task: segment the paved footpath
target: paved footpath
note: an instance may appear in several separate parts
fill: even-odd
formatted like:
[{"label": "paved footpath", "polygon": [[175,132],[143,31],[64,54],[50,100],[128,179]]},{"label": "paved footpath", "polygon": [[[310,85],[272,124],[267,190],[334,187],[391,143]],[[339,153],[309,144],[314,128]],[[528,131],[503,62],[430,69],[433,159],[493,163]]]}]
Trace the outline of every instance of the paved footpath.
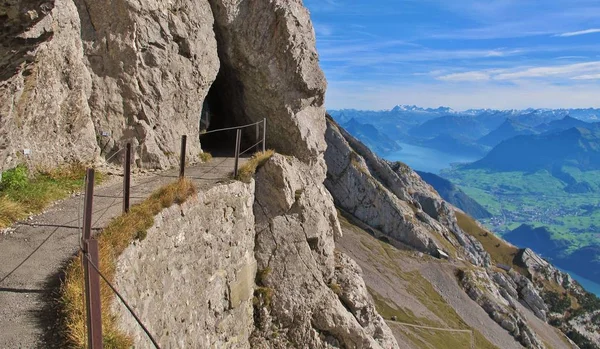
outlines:
[{"label": "paved footpath", "polygon": [[[59,278],[62,267],[77,252],[83,206],[83,195],[69,198],[56,204],[42,214],[15,225],[15,231],[6,235],[0,235],[0,349],[9,348],[58,348],[56,333],[56,310],[52,309],[52,299],[60,283]],[[93,212],[93,229],[100,230],[113,218],[121,214],[122,206],[122,181],[117,179],[95,188]],[[234,158],[214,158],[209,163],[195,165],[186,169],[186,177],[192,179],[200,191],[206,190],[229,177],[233,169]],[[131,204],[139,203],[160,187],[176,180],[178,176],[178,169],[139,176],[133,176],[131,186]]]}]

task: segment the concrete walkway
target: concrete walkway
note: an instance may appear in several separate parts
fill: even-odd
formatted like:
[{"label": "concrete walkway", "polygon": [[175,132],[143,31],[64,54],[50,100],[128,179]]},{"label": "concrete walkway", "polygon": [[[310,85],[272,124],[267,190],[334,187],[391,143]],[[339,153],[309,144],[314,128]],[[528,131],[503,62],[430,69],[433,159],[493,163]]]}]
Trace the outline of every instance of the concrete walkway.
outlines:
[{"label": "concrete walkway", "polygon": [[[83,195],[72,197],[56,204],[44,213],[24,222],[20,222],[15,225],[16,231],[7,235],[0,235],[0,348],[58,348],[56,324],[57,316],[56,309],[52,308],[52,300],[60,284],[60,273],[66,262],[77,252],[80,231],[78,228],[83,209]],[[122,183],[120,179],[113,179],[95,189],[93,213],[93,229],[100,230],[113,218],[121,214],[122,206]],[[228,179],[233,170],[234,158],[215,158],[208,163],[195,165],[186,169],[186,177],[192,179],[200,191],[206,190],[221,181]],[[132,177],[131,204],[139,203],[160,187],[176,180],[178,176],[178,170],[171,170]]]}]

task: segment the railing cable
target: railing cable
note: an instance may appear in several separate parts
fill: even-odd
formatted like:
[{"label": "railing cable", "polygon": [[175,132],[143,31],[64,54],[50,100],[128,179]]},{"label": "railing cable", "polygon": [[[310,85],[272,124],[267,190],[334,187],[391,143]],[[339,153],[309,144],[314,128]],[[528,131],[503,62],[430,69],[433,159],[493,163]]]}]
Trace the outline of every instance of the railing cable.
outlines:
[{"label": "railing cable", "polygon": [[203,132],[200,133],[200,136],[217,132],[233,130],[241,129],[257,125],[258,124],[263,123],[262,119],[261,121],[246,125],[233,127],[225,128],[214,130]]},{"label": "railing cable", "polygon": [[133,316],[135,320],[138,324],[143,330],[153,344],[155,348],[160,349],[159,345],[147,328],[135,313],[131,307],[116,289],[107,279],[100,271],[98,267],[93,263],[88,254],[86,254],[82,249],[82,252],[86,258],[88,262],[92,267],[104,281],[115,294],[127,309],[132,316]]},{"label": "railing cable", "polygon": [[260,140],[260,141],[250,147],[244,151],[239,154],[239,156],[243,155],[244,154],[256,147],[264,141],[262,140]]}]

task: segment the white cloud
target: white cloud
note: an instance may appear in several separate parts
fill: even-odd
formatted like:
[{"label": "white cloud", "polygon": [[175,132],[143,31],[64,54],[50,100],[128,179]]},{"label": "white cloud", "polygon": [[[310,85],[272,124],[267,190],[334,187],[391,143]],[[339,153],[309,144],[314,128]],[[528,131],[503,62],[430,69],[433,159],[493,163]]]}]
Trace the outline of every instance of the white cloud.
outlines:
[{"label": "white cloud", "polygon": [[437,76],[436,79],[444,81],[481,81],[485,80],[508,81],[518,81],[532,79],[549,79],[560,80],[564,79],[579,80],[586,80],[597,79],[600,75],[600,61],[593,61],[591,62],[552,66],[528,67],[505,69],[490,69],[478,71],[470,71]]},{"label": "white cloud", "polygon": [[478,72],[474,71],[476,72],[457,73],[445,75],[437,77],[438,80],[459,82],[466,81],[485,81],[490,79],[490,74],[483,72]]},{"label": "white cloud", "polygon": [[600,28],[592,28],[594,29],[590,29],[572,32],[568,32],[556,35],[554,36],[561,37],[569,37],[583,35],[589,34],[600,33]]},{"label": "white cloud", "polygon": [[569,78],[583,73],[597,72],[600,73],[600,61],[593,62],[590,62],[556,66],[536,67],[513,72],[495,75],[494,79],[499,80],[515,80],[527,78],[563,77]]},{"label": "white cloud", "polygon": [[574,80],[600,80],[600,74],[586,74],[588,75],[582,75],[571,78]]}]

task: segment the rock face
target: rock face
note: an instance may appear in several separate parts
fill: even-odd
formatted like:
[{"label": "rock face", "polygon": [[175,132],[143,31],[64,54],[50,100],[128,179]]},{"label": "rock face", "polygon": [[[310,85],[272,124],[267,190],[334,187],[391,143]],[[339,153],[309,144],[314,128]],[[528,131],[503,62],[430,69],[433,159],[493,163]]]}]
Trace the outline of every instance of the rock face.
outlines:
[{"label": "rock face", "polygon": [[109,2],[85,0],[3,0],[0,4],[0,16],[4,18],[0,59],[0,171],[25,161],[32,166],[52,166],[71,161],[88,162],[111,156],[127,142],[133,142],[138,166],[165,168],[176,164],[181,135],[188,135],[188,157],[193,162],[199,153],[199,121],[205,99],[212,87],[218,100],[210,109],[218,110],[216,118],[229,118],[229,126],[267,119],[268,144],[282,153],[296,156],[306,162],[319,161],[324,149],[325,111],[323,104],[326,82],[318,63],[314,32],[308,12],[300,0],[259,2],[220,0],[117,0]]},{"label": "rock face", "polygon": [[284,154],[293,155],[306,162],[315,161],[325,149],[324,135],[325,123],[324,95],[326,87],[324,75],[319,66],[315,43],[315,36],[308,12],[300,0],[246,1],[210,0],[215,17],[215,28],[219,45],[219,53],[222,63],[222,69],[216,84],[223,99],[221,104],[226,106],[224,113],[234,115],[238,121],[257,121],[267,118],[267,139],[269,146]]},{"label": "rock face", "polygon": [[86,67],[92,79],[92,87],[87,99],[97,134],[108,130],[110,137],[101,138],[98,144],[103,152],[108,153],[122,146],[123,141],[133,140],[134,145],[139,145],[138,149],[143,161],[151,166],[165,167],[176,164],[179,151],[180,135],[188,134],[190,155],[198,155],[199,118],[203,101],[216,77],[219,67],[211,8],[207,0],[194,1],[120,0],[105,2],[86,0],[77,0]]},{"label": "rock face", "polygon": [[[10,28],[2,38],[9,46],[0,50],[1,75],[0,82],[0,169],[9,168],[22,161],[33,165],[51,166],[70,161],[92,162],[100,155],[110,155],[128,141],[132,142],[139,158],[149,167],[166,167],[175,163],[181,134],[189,135],[189,156],[197,155],[199,148],[198,140],[199,119],[202,103],[219,69],[211,8],[206,0],[168,2],[152,0],[99,2],[86,0],[20,1],[5,0],[0,5],[0,15],[4,12],[9,19],[4,26]],[[31,155],[24,156],[24,149],[31,149]]]},{"label": "rock face", "polygon": [[[21,162],[28,161],[45,167],[71,160],[92,160],[99,152],[96,142],[94,128],[87,101],[91,88],[91,77],[83,61],[83,45],[79,35],[81,30],[77,9],[72,0],[45,1],[27,0],[8,0],[0,2],[0,18],[8,18],[2,23],[3,31],[0,37],[3,44],[0,48],[0,170],[12,167]],[[31,150],[31,154],[25,157],[25,149]]]},{"label": "rock face", "polygon": [[508,273],[514,282],[519,293],[519,297],[528,308],[533,311],[536,316],[545,322],[547,320],[546,315],[548,311],[548,308],[541,297],[533,284],[529,279],[522,275],[512,270]]},{"label": "rock face", "polygon": [[[155,218],[155,224],[148,232],[146,239],[129,247],[119,258],[116,280],[116,286],[155,336],[162,347],[183,348],[250,348],[248,339],[254,327],[252,302],[256,269],[256,261],[254,257],[254,218],[252,210],[254,195],[254,186],[237,183],[217,186],[180,206],[174,206],[165,210]],[[151,348],[151,344],[124,306],[116,301],[113,306],[122,328],[132,337],[136,348]]]},{"label": "rock face", "polygon": [[374,309],[356,265],[345,256],[334,254],[334,240],[341,232],[332,198],[322,184],[326,171],[290,158],[276,155],[257,173],[255,211],[257,231],[255,253],[258,264],[257,325],[252,344],[256,348],[287,348],[291,347],[318,348],[344,347],[351,348],[397,348],[398,346],[389,329]]},{"label": "rock face", "polygon": [[[364,159],[352,149],[341,133],[339,128],[332,123],[328,123],[326,135],[328,146],[325,156],[328,168],[327,187],[338,204],[343,208],[364,222],[380,230],[389,237],[413,247],[422,252],[434,253],[438,246],[430,236],[428,231],[416,221],[411,205],[402,200],[380,184],[371,174]],[[401,193],[402,197],[407,198],[408,193]]]},{"label": "rock face", "polygon": [[[459,276],[461,285],[465,290],[469,297],[475,301],[487,312],[490,317],[506,330],[526,348],[532,348],[541,349],[546,347],[529,326],[522,315],[517,308],[516,304],[517,300],[512,297],[517,294],[515,288],[515,284],[512,280],[505,277],[500,273],[496,273],[483,269],[474,269],[472,270],[462,271]],[[498,287],[496,282],[502,286]]]},{"label": "rock face", "polygon": [[325,157],[328,168],[328,176],[325,183],[338,205],[365,223],[382,232],[385,236],[396,240],[420,251],[435,254],[442,244],[440,240],[445,240],[459,249],[476,265],[489,265],[489,257],[480,244],[461,230],[452,211],[447,203],[409,167],[401,163],[389,163],[379,158],[360,142],[339,127],[329,119],[327,123],[326,139],[328,146]]},{"label": "rock face", "polygon": [[571,286],[574,285],[574,281],[570,275],[557,269],[530,249],[528,248],[522,250],[517,257],[520,264],[525,266],[530,274],[535,278],[540,278],[545,280],[554,282],[562,286],[566,289],[571,289]]}]

